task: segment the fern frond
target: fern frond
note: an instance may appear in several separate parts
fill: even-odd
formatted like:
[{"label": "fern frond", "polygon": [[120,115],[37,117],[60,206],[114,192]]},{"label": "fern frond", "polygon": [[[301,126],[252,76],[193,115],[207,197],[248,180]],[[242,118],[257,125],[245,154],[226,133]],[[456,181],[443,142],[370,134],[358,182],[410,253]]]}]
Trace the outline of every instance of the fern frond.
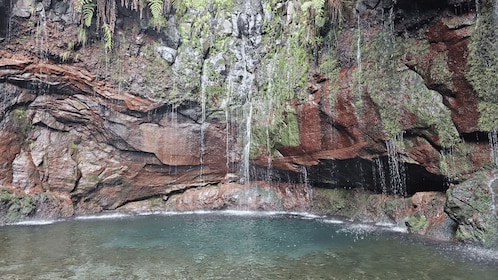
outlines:
[{"label": "fern frond", "polygon": [[95,10],[95,6],[96,6],[93,2],[93,0],[79,0],[81,5],[82,5],[82,9],[83,21],[85,26],[90,27],[91,25]]},{"label": "fern frond", "polygon": [[83,27],[78,27],[78,42],[82,44],[83,46],[86,45],[87,39],[87,30]]},{"label": "fern frond", "polygon": [[157,20],[157,19],[161,17],[163,12],[163,0],[147,0],[149,8],[151,12],[153,18]]},{"label": "fern frond", "polygon": [[104,35],[104,48],[107,50],[111,50],[113,42],[112,41],[112,35],[113,31],[108,24],[103,24],[102,28]]}]

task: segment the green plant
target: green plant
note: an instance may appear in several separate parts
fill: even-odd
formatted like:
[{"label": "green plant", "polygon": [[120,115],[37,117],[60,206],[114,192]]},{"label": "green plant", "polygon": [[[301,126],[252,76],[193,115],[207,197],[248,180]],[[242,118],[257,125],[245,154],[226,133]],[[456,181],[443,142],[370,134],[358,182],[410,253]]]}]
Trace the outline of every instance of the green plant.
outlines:
[{"label": "green plant", "polygon": [[93,0],[79,0],[79,2],[81,5],[82,14],[82,18],[83,22],[86,27],[90,27],[91,25],[95,10],[96,5],[93,2]]},{"label": "green plant", "polygon": [[104,36],[103,37],[104,43],[104,47],[106,51],[108,51],[112,49],[113,42],[112,37],[113,32],[111,28],[108,24],[104,24],[102,27]]},{"label": "green plant", "polygon": [[479,122],[480,130],[491,131],[497,128],[498,124],[496,118],[498,111],[498,94],[495,93],[498,86],[498,32],[496,28],[495,18],[493,10],[494,3],[490,0],[483,0],[479,17],[473,30],[469,41],[468,48],[467,70],[465,76],[477,93],[480,100],[479,108],[481,115]]},{"label": "green plant", "polygon": [[[75,0],[75,10],[81,14],[81,25],[78,31],[78,40],[84,44],[87,41],[86,36],[86,28],[90,28],[94,19],[98,30],[102,25],[102,30],[104,42],[104,48],[109,51],[112,47],[112,37],[114,32],[116,19],[116,0]],[[151,14],[151,24],[157,27],[164,26],[165,20],[162,16],[165,10],[169,10],[170,0],[144,0],[145,6],[148,6]],[[141,0],[123,0],[122,4],[130,9],[140,11],[140,16],[142,16],[143,5]],[[183,2],[178,0],[174,2]]]}]

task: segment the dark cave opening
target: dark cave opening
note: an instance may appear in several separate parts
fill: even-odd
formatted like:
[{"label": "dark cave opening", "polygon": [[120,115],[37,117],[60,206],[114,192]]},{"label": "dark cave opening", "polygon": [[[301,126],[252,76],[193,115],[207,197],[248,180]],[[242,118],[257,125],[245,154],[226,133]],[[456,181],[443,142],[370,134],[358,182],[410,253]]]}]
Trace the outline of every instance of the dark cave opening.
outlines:
[{"label": "dark cave opening", "polygon": [[[308,167],[308,175],[310,184],[317,187],[328,188],[364,189],[379,193],[394,194],[396,186],[392,185],[394,173],[390,168],[388,156],[384,156],[373,160],[358,158],[343,160],[322,160],[319,165]],[[430,191],[445,192],[448,188],[447,180],[446,176],[430,173],[423,166],[407,163],[400,163],[402,167],[399,173],[403,178],[406,189],[406,195],[411,196],[417,192]]]},{"label": "dark cave opening", "polygon": [[0,38],[4,38],[8,37],[10,21],[10,0],[0,0]]},{"label": "dark cave opening", "polygon": [[395,29],[398,34],[402,34],[405,32],[414,32],[423,28],[442,15],[461,15],[476,12],[476,6],[475,1],[463,0],[421,0],[417,1],[409,0],[398,0],[395,7]]}]

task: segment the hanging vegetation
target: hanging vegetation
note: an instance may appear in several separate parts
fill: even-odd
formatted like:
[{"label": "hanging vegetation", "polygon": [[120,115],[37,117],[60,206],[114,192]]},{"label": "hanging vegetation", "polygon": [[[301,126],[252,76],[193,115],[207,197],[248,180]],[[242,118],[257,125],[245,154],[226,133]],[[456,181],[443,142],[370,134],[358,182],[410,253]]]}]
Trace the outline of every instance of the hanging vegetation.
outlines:
[{"label": "hanging vegetation", "polygon": [[[101,26],[104,43],[104,47],[109,50],[112,48],[112,38],[114,33],[116,20],[116,0],[73,0],[73,3],[75,10],[80,16],[81,25],[78,32],[78,39],[80,43],[85,44],[87,40],[87,34],[86,30],[91,27],[94,21],[97,29],[99,30]],[[157,28],[163,27],[165,25],[164,12],[169,10],[173,1],[169,0],[147,0],[143,1],[135,0],[121,0],[121,6],[140,12],[140,19],[143,15],[143,2],[148,7],[151,15],[150,20],[150,24]]]}]

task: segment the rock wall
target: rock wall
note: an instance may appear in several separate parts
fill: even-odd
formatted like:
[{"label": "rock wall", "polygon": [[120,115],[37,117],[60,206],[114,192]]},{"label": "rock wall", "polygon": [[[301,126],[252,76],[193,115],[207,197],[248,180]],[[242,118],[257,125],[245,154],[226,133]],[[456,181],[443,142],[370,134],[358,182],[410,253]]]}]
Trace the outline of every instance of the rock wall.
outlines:
[{"label": "rock wall", "polygon": [[[89,8],[78,1],[0,1],[0,104],[0,188],[0,222],[11,222],[24,217],[54,217],[119,209],[130,211],[240,208],[314,211],[367,220],[405,223],[414,232],[446,237],[455,232],[458,239],[494,244],[476,230],[492,231],[496,217],[493,188],[482,188],[476,197],[493,202],[461,213],[460,196],[485,174],[490,183],[495,181],[498,101],[495,97],[496,69],[496,3],[490,0],[470,1],[274,1],[165,1],[159,16],[146,6],[136,9],[111,0],[93,7],[92,14],[81,12]],[[477,225],[467,217],[483,217],[488,222]],[[367,196],[378,202],[366,207],[361,197]],[[338,192],[350,202],[344,202],[327,192]],[[392,210],[400,200],[404,210]]]}]

